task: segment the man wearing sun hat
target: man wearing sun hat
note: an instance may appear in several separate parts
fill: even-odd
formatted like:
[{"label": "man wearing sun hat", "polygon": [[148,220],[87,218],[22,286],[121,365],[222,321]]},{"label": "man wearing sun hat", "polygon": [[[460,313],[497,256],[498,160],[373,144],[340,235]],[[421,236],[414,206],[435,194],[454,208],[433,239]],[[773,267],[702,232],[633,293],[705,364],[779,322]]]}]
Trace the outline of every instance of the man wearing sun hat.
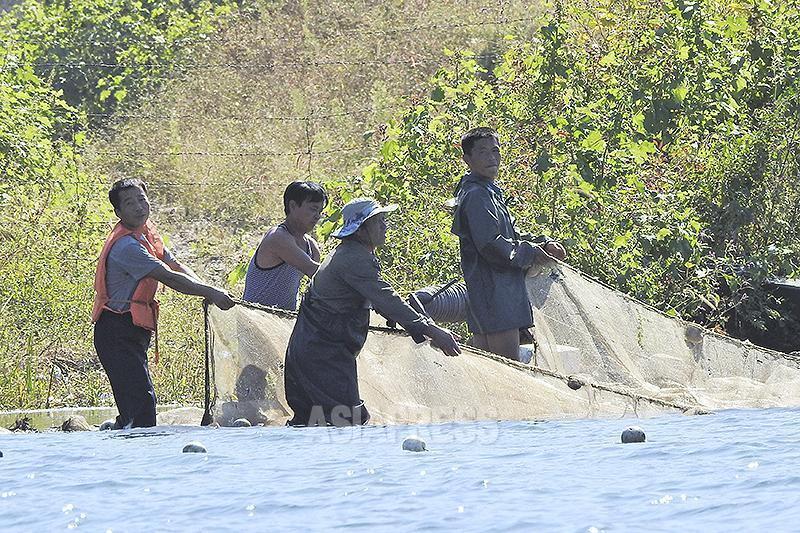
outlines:
[{"label": "man wearing sun hat", "polygon": [[295,413],[289,425],[350,425],[365,424],[370,416],[359,395],[357,376],[356,357],[365,343],[368,331],[371,308],[402,326],[417,343],[429,338],[447,355],[455,356],[460,353],[456,338],[447,330],[439,327],[430,319],[418,313],[405,302],[381,276],[375,249],[386,242],[386,214],[397,209],[395,204],[382,206],[372,198],[356,198],[342,208],[343,226],[332,234],[342,241],[320,266],[303,299],[287,350],[285,365],[285,391],[287,402]]}]

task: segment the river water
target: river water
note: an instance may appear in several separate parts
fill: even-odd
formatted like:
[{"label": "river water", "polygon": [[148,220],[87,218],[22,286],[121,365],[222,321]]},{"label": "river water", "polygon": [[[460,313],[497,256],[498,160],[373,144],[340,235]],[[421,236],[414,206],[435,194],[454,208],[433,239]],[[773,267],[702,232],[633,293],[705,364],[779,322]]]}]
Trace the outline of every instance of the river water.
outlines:
[{"label": "river water", "polygon": [[[800,531],[800,411],[785,409],[723,411],[707,416],[667,416],[642,420],[604,420],[454,423],[438,425],[330,429],[169,427],[129,431],[0,435],[0,531],[84,530],[91,531],[266,531],[351,528],[365,531],[446,530],[661,531],[694,530],[715,531]],[[647,443],[620,444],[620,433],[633,423],[647,432]],[[426,441],[429,451],[418,453],[401,450],[402,439],[414,433]],[[188,441],[201,441],[209,451],[205,454],[181,453]]]}]

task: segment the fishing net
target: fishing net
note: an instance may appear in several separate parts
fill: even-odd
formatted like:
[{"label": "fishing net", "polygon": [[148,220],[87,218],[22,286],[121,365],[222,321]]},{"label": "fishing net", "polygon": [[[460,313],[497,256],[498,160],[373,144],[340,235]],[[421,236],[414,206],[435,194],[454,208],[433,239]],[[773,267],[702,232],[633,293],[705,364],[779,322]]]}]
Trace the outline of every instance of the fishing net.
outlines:
[{"label": "fishing net", "polygon": [[[431,423],[458,420],[519,420],[565,418],[648,416],[664,412],[698,412],[722,408],[800,405],[800,366],[797,359],[715,334],[667,316],[586,277],[566,265],[550,262],[528,275],[528,289],[534,309],[536,350],[529,366],[464,346],[461,357],[448,358],[427,343],[417,344],[401,330],[374,326],[358,359],[360,392],[376,424]],[[207,414],[204,421],[230,425],[242,417],[252,424],[284,424],[291,414],[284,397],[283,361],[295,314],[281,310],[245,304],[224,312],[212,306],[207,307]]]},{"label": "fishing net", "polygon": [[708,331],[695,325],[668,316],[620,292],[613,290],[562,264],[549,263],[535,274],[528,277],[528,291],[533,308],[539,349],[535,358],[536,365],[561,373],[585,375],[598,382],[620,384],[644,394],[670,401],[692,404],[708,409],[790,406],[800,405],[800,360],[797,356],[773,351]]}]

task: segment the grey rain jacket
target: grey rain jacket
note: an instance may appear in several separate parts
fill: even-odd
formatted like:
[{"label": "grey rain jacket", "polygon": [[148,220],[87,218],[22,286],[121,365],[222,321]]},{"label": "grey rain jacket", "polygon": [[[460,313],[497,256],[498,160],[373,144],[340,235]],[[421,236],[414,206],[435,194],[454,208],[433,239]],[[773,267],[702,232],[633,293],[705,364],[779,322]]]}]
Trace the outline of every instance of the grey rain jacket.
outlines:
[{"label": "grey rain jacket", "polygon": [[459,237],[461,264],[469,298],[468,327],[474,333],[485,334],[533,326],[533,318],[525,282],[526,271],[544,251],[538,246],[521,238],[503,198],[502,191],[497,185],[469,172],[461,180],[456,190],[457,203],[451,231]]}]

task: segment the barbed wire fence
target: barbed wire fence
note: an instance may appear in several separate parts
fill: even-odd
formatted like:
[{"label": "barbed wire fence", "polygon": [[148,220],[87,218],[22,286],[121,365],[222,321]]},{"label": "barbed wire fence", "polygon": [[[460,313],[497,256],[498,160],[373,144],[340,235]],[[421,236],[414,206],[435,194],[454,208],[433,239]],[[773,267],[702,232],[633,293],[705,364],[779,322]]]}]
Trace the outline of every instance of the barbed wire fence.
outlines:
[{"label": "barbed wire fence", "polygon": [[[90,112],[58,107],[51,110],[64,124],[72,154],[69,162],[75,206],[89,205],[85,186],[104,188],[109,185],[108,178],[85,170],[83,158],[87,153],[107,161],[120,160],[123,165],[131,161],[156,158],[247,159],[294,158],[296,167],[307,177],[312,177],[321,158],[332,155],[345,155],[370,149],[369,142],[343,143],[339,146],[321,148],[315,140],[322,123],[350,117],[368,117],[383,113],[396,113],[401,106],[396,104],[381,106],[376,104],[343,110],[324,109],[327,102],[316,101],[306,113],[276,113],[267,108],[248,114],[201,113],[193,110],[165,112],[123,110],[119,112]],[[27,42],[13,39],[0,39],[5,51],[0,57],[0,69],[32,68],[48,74],[43,78],[57,78],[60,72],[78,72],[88,79],[124,71],[126,76],[163,80],[175,80],[211,71],[223,76],[228,72],[259,72],[280,69],[335,68],[372,69],[376,67],[427,68],[439,65],[446,67],[467,57],[476,61],[492,61],[497,59],[497,54],[419,54],[412,57],[398,53],[363,57],[277,58],[268,61],[132,62],[85,60],[71,58],[55,61],[24,61],[10,52],[14,48]],[[76,137],[96,121],[108,129],[113,123],[189,121],[231,123],[271,122],[299,126],[302,136],[296,149],[270,149],[262,145],[244,145],[231,148],[129,149],[108,149],[106,144],[83,146]],[[506,17],[504,0],[500,0],[499,16],[484,21],[431,23],[379,29],[357,28],[342,30],[325,38],[352,39],[358,36],[396,35],[425,31],[438,31],[539,22],[539,17]],[[96,243],[79,232],[73,245],[74,253],[61,253],[55,260],[78,273],[92,268],[99,250],[89,250]],[[167,192],[176,187],[199,188],[221,186],[226,183],[199,179],[167,179],[148,182],[149,189]],[[255,182],[235,185],[238,191],[259,194],[273,192],[283,183],[260,176]],[[52,305],[51,299],[28,292],[12,295],[13,304]],[[111,228],[115,220],[98,220],[84,213],[73,216],[88,228]],[[125,48],[146,42],[122,39],[118,41],[97,40],[92,46]],[[83,301],[87,294],[86,287],[76,287],[62,295],[64,300],[71,302]],[[191,43],[225,44],[233,41],[235,36],[224,34],[191,41]],[[271,36],[255,37],[250,39],[267,43],[297,41],[293,38]],[[158,219],[170,216],[159,212]],[[29,108],[32,114],[39,109]],[[172,214],[178,221],[182,217]]]},{"label": "barbed wire fence", "polygon": [[[343,29],[325,34],[325,40],[345,39],[351,39],[355,36],[369,36],[407,34],[430,30],[445,30],[530,23],[541,23],[541,17],[507,17],[505,13],[508,8],[508,0],[498,0],[498,14],[496,18],[479,21],[451,22],[420,24],[389,28],[371,29],[361,27],[348,29]],[[204,43],[218,43],[223,44],[231,42],[233,38],[226,33],[222,35],[208,35],[198,38],[188,38],[174,41],[173,44],[180,44],[184,42],[191,44]],[[273,36],[267,36],[249,37],[249,40],[291,43],[297,42],[297,37]],[[115,46],[128,41],[124,39],[110,41],[96,40],[91,43],[96,46]],[[0,38],[0,43],[5,45],[14,43],[18,44],[39,43],[33,41],[5,38]],[[162,39],[156,38],[151,40],[135,39],[129,40],[142,44],[165,44]]]}]

